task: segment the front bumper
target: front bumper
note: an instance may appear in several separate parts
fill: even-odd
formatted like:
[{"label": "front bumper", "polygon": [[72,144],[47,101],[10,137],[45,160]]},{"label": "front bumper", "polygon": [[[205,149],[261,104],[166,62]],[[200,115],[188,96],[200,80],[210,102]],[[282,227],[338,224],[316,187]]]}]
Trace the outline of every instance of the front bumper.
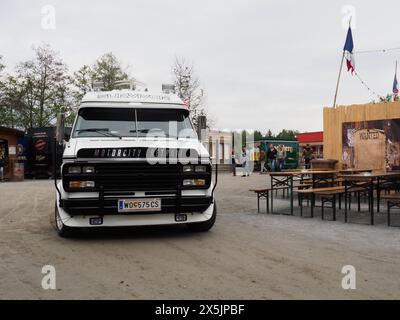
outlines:
[{"label": "front bumper", "polygon": [[[62,207],[65,212],[72,216],[81,215],[116,215],[120,214],[127,215],[137,215],[137,212],[125,213],[118,213],[118,198],[76,198],[74,199],[61,199],[60,203],[60,207]],[[168,197],[161,197],[161,211],[153,212],[149,211],[145,214],[174,213],[182,213],[203,212],[212,204],[212,198],[208,196],[192,196],[180,197],[180,200],[173,196]],[[121,197],[125,199],[128,197]]]},{"label": "front bumper", "polygon": [[[129,214],[123,213],[102,215],[100,211],[94,214],[90,214],[82,210],[80,215],[70,215],[60,206],[58,201],[56,201],[56,207],[63,224],[69,227],[83,228],[90,227],[117,227],[140,226],[170,225],[179,224],[183,224],[203,222],[210,220],[212,217],[214,209],[214,203],[212,203],[202,212],[195,212],[187,213],[187,220],[183,222],[179,222],[175,221],[175,213],[154,213],[150,214],[146,213],[134,214]],[[98,217],[103,215],[103,223],[100,225],[90,225],[90,218]]]}]

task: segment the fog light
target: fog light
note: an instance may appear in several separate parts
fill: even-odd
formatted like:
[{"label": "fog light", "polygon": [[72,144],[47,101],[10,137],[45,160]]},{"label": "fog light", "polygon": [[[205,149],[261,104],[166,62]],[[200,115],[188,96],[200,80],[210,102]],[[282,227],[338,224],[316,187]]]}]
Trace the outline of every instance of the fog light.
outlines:
[{"label": "fog light", "polygon": [[193,166],[189,165],[185,165],[184,167],[183,165],[183,172],[193,172]]},{"label": "fog light", "polygon": [[204,165],[199,165],[195,166],[195,172],[206,172],[206,166]]},{"label": "fog light", "polygon": [[68,173],[76,174],[77,173],[81,173],[81,167],[77,166],[72,166],[68,168]]},{"label": "fog light", "polygon": [[84,166],[82,170],[83,173],[94,173],[95,171],[94,166]]}]

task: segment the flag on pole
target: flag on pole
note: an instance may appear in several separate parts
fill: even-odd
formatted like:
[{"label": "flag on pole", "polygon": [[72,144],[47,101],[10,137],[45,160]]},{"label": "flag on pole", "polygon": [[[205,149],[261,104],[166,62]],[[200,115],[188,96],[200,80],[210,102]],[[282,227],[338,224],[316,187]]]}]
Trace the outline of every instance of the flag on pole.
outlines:
[{"label": "flag on pole", "polygon": [[349,26],[348,30],[344,47],[344,53],[346,60],[347,69],[353,74],[355,70],[355,63],[353,54],[353,50],[354,46],[353,41],[351,27]]},{"label": "flag on pole", "polygon": [[393,92],[393,96],[394,100],[397,100],[398,95],[399,91],[397,79],[397,60],[396,62],[396,66],[394,78],[392,92]]}]

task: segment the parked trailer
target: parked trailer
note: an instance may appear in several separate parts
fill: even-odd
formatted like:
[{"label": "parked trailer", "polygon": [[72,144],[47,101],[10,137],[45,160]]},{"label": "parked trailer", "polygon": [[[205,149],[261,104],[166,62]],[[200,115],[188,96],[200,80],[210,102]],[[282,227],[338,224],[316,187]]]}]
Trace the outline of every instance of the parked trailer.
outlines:
[{"label": "parked trailer", "polygon": [[253,156],[255,163],[255,169],[259,171],[259,153],[261,149],[267,152],[270,144],[272,144],[276,147],[281,145],[285,148],[286,152],[286,158],[285,162],[284,169],[294,169],[298,168],[299,164],[299,145],[298,141],[294,140],[290,140],[268,139],[259,140],[254,142],[255,151]]},{"label": "parked trailer", "polygon": [[[37,128],[30,128],[27,130],[27,134],[25,138],[27,147],[26,154],[27,161],[26,162],[25,175],[34,178],[50,178],[53,174],[53,153],[55,133],[55,127],[41,127]],[[59,173],[59,167],[62,161],[62,155],[59,155],[56,162],[57,166],[57,173]],[[66,128],[66,133],[70,134],[71,128]]]}]

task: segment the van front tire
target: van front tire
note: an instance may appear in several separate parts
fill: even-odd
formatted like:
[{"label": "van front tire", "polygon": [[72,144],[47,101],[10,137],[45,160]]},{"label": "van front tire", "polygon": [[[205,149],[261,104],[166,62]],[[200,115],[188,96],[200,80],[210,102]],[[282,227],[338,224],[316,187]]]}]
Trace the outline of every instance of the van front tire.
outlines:
[{"label": "van front tire", "polygon": [[76,228],[69,227],[65,225],[62,221],[58,211],[57,204],[55,204],[55,225],[58,235],[64,238],[71,238],[77,235],[77,231]]},{"label": "van front tire", "polygon": [[193,232],[206,232],[210,230],[213,226],[215,224],[217,212],[216,204],[214,203],[213,213],[211,218],[208,220],[204,222],[200,222],[195,223],[187,224],[188,229]]}]

